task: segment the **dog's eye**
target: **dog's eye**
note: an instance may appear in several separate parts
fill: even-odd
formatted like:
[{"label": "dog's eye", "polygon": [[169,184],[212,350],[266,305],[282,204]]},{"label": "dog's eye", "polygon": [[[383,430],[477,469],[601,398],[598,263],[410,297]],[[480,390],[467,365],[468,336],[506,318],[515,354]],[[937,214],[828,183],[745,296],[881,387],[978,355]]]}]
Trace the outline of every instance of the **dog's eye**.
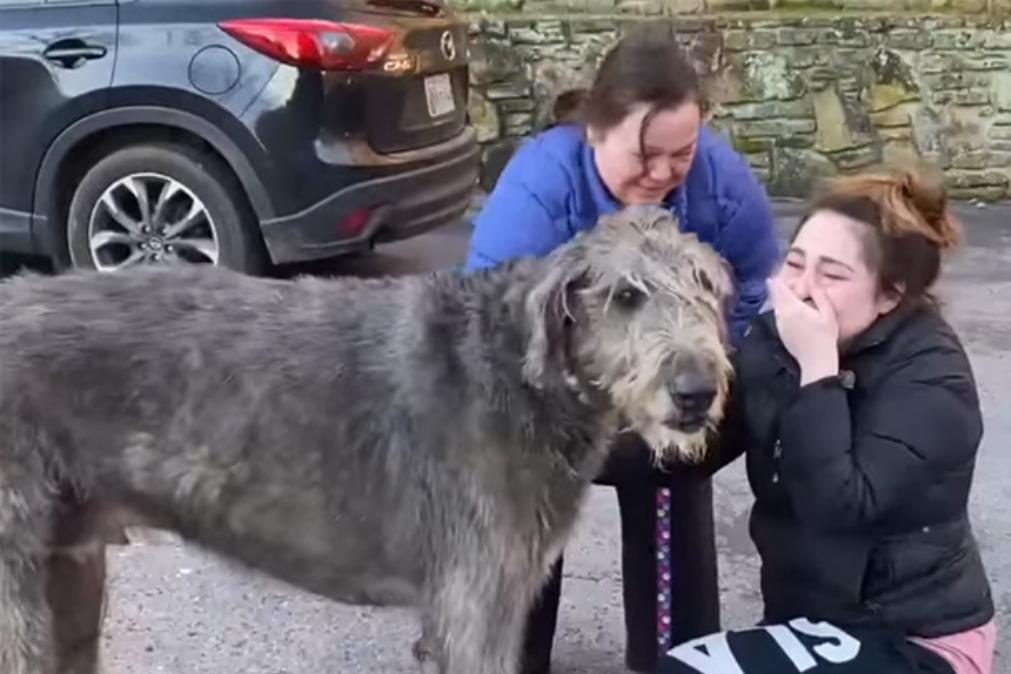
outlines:
[{"label": "dog's eye", "polygon": [[637,288],[629,286],[623,288],[615,293],[614,298],[615,303],[624,309],[629,310],[635,309],[642,305],[646,298],[646,294]]},{"label": "dog's eye", "polygon": [[708,274],[704,271],[698,270],[696,273],[696,278],[704,290],[710,293],[715,292],[716,287]]}]

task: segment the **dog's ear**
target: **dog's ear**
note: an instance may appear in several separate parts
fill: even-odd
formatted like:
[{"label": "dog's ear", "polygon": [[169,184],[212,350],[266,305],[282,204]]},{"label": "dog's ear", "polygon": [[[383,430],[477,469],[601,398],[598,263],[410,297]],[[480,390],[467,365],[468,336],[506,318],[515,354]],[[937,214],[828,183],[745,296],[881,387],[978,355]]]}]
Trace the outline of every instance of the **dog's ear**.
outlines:
[{"label": "dog's ear", "polygon": [[581,311],[579,304],[579,290],[587,285],[588,270],[582,245],[576,244],[546,261],[548,274],[536,284],[526,299],[527,324],[529,333],[523,367],[523,375],[527,382],[538,388],[542,388],[552,375],[564,376],[564,367],[566,330],[577,321]]}]

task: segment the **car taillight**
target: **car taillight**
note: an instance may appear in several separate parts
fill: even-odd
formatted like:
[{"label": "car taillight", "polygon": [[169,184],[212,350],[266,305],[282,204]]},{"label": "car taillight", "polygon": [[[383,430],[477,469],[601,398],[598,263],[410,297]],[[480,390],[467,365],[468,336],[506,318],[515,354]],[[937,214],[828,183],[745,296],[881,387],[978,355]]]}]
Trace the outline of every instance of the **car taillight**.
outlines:
[{"label": "car taillight", "polygon": [[295,66],[327,70],[350,71],[363,70],[383,61],[394,37],[393,31],[368,25],[341,23],[323,20],[277,19],[243,19],[226,21],[219,24],[220,28],[248,46],[272,58]]}]

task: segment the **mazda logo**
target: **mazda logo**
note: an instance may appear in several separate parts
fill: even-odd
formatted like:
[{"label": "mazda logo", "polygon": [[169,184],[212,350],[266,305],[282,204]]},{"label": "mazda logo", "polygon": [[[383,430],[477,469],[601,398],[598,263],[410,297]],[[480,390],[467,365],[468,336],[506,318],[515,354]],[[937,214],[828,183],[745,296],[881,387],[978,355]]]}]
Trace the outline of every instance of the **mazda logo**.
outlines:
[{"label": "mazda logo", "polygon": [[457,54],[455,40],[452,33],[449,31],[444,31],[440,38],[440,49],[445,58],[450,61],[455,60]]}]

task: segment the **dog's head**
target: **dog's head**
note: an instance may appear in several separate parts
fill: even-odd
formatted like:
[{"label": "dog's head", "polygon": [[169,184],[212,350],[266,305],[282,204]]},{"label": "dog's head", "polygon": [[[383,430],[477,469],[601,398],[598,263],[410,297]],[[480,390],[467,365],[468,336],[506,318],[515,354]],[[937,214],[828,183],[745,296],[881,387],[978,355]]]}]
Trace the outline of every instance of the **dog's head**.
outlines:
[{"label": "dog's head", "polygon": [[528,316],[532,329],[523,370],[528,381],[536,386],[563,384],[580,390],[617,413],[628,429],[639,433],[652,448],[658,461],[674,453],[688,460],[700,458],[705,451],[707,431],[720,421],[732,371],[727,355],[725,312],[734,287],[727,263],[693,235],[680,233],[677,221],[668,211],[654,207],[633,207],[602,219],[595,228],[556,250],[544,261],[546,273],[527,298]]}]

